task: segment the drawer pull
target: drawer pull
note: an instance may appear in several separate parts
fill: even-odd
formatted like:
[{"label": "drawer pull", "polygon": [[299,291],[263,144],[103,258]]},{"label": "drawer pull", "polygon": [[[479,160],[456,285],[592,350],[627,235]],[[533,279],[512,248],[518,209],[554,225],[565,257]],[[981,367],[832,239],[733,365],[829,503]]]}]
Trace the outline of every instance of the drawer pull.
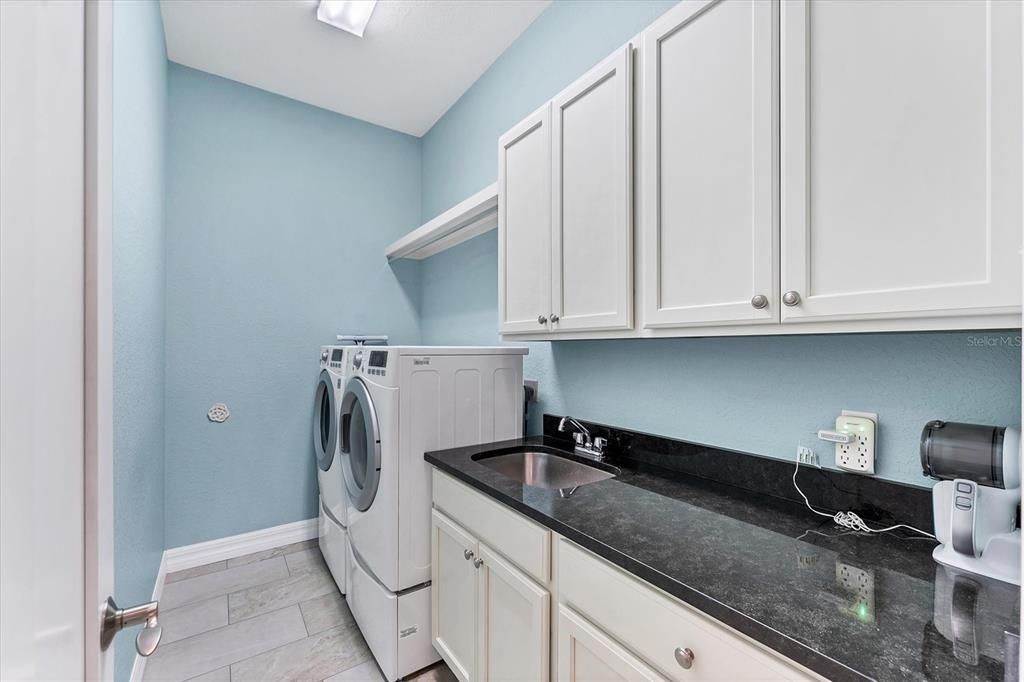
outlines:
[{"label": "drawer pull", "polygon": [[473,558],[474,554],[471,550],[465,548],[464,553],[464,559],[469,560]]},{"label": "drawer pull", "polygon": [[676,648],[674,654],[677,663],[684,669],[691,669],[694,659],[694,654],[690,648]]}]

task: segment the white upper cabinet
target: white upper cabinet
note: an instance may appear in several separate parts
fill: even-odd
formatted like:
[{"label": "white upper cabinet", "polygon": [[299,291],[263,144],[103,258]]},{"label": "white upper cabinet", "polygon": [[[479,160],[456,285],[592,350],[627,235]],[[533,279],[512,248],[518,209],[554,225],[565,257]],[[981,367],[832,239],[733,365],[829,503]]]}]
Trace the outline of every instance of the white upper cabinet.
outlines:
[{"label": "white upper cabinet", "polygon": [[1019,2],[954,1],[876,2],[842,0],[806,1],[783,2],[781,17],[782,286],[784,322],[985,315],[1021,312],[1020,260],[1022,212],[1021,6]]},{"label": "white upper cabinet", "polygon": [[1021,323],[1021,253],[1024,218],[1023,2],[1006,0],[682,0],[632,40],[500,139],[499,152],[499,279],[501,332],[536,339],[866,332],[1019,327]]},{"label": "white upper cabinet", "polygon": [[632,326],[632,116],[632,46],[627,44],[553,99],[551,106],[552,118],[552,310],[552,331],[626,329]]},{"label": "white upper cabinet", "polygon": [[547,330],[550,326],[549,318],[551,301],[551,160],[550,105],[546,104],[500,138],[499,143],[498,205],[499,253],[499,294],[500,332],[505,333],[527,333]]},{"label": "white upper cabinet", "polygon": [[624,330],[633,328],[632,124],[633,120],[632,46],[628,44],[606,59],[540,109],[499,139],[499,306],[502,332],[554,335],[565,332]]},{"label": "white upper cabinet", "polygon": [[776,322],[779,318],[778,273],[778,232],[775,207],[777,128],[775,118],[777,33],[774,27],[777,3],[760,0],[724,0],[708,2],[682,2],[664,15],[643,33],[643,72],[641,148],[644,249],[644,325],[648,327]]}]

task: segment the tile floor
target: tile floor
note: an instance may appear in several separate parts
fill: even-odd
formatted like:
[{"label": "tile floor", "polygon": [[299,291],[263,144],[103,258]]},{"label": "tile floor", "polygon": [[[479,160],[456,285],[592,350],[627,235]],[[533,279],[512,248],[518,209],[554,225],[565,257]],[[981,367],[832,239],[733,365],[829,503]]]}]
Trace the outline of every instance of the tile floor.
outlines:
[{"label": "tile floor", "polygon": [[[246,682],[250,680],[278,680],[342,682],[379,682],[383,678],[321,556],[315,539],[168,574],[161,599],[160,619],[164,637],[156,653],[146,662],[145,682],[193,680],[197,682]],[[411,678],[417,682],[448,682],[456,680],[448,668],[442,663]]]}]

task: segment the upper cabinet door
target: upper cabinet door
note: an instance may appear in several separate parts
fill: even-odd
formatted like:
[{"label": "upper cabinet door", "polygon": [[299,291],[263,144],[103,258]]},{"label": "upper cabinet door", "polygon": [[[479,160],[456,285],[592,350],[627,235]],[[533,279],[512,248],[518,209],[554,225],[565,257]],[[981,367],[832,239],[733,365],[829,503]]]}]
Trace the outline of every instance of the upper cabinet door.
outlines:
[{"label": "upper cabinet door", "polygon": [[782,5],[782,284],[784,321],[1018,313],[1021,302],[1022,138],[1021,3],[960,0],[885,2],[793,0]]},{"label": "upper cabinet door", "polygon": [[498,184],[499,274],[499,295],[500,329],[501,333],[534,333],[547,331],[550,327],[551,207],[550,199],[551,167],[550,105],[546,104],[500,138],[498,150],[499,160]]},{"label": "upper cabinet door", "polygon": [[666,13],[643,33],[642,142],[642,225],[644,240],[644,325],[650,327],[778,322],[778,233],[775,204],[777,143],[775,56],[777,3],[757,0],[684,1]]},{"label": "upper cabinet door", "polygon": [[633,278],[632,229],[632,45],[623,46],[552,100],[552,216],[551,221],[552,331],[628,329],[632,327]]}]

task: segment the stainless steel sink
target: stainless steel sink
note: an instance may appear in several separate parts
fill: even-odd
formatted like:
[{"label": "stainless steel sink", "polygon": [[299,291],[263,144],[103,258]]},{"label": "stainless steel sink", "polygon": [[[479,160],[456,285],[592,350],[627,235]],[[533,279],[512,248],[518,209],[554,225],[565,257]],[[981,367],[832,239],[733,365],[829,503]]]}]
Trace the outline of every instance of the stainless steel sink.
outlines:
[{"label": "stainless steel sink", "polygon": [[551,453],[530,450],[484,457],[477,460],[481,464],[524,484],[543,488],[564,490],[615,477],[620,471],[615,467],[604,465],[600,468]]}]

